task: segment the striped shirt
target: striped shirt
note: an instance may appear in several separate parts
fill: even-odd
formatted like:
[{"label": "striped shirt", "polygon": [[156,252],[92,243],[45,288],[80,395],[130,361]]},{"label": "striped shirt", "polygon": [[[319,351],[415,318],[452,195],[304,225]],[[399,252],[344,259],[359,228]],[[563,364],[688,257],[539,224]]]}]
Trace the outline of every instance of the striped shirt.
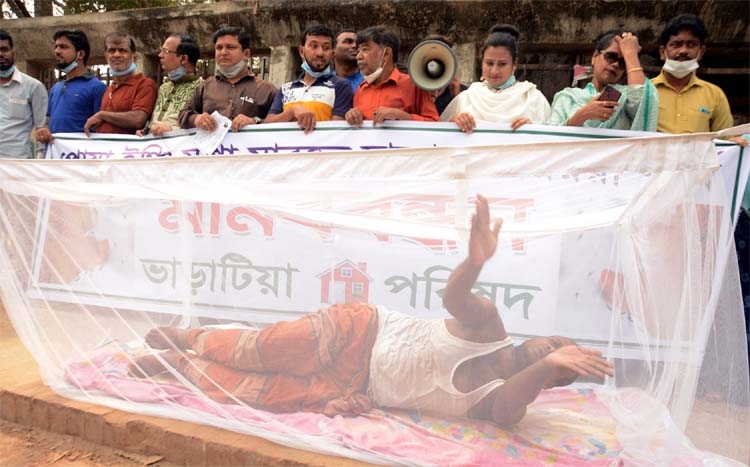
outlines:
[{"label": "striped shirt", "polygon": [[352,106],[353,92],[350,85],[347,81],[332,74],[325,75],[318,78],[309,86],[303,82],[304,72],[297,80],[284,84],[276,95],[268,115],[279,114],[294,105],[301,105],[315,113],[316,121],[329,121],[334,116],[344,117],[346,113]]}]

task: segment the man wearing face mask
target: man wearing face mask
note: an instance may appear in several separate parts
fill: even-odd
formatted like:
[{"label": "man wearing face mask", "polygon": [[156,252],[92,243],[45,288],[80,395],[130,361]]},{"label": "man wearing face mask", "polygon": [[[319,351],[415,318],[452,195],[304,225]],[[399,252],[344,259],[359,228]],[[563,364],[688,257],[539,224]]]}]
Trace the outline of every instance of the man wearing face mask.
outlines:
[{"label": "man wearing face mask", "polygon": [[109,67],[109,73],[112,77],[112,82],[103,95],[100,110],[88,119],[84,125],[84,131],[88,136],[91,131],[99,133],[134,134],[138,130],[143,128],[151,115],[156,100],[157,90],[156,84],[151,80],[136,72],[136,45],[133,37],[121,32],[111,32],[105,38],[105,54]]},{"label": "man wearing face mask", "polygon": [[61,30],[53,33],[55,59],[57,68],[65,75],[62,80],[54,85],[50,91],[47,112],[47,126],[36,131],[36,140],[41,143],[49,143],[53,141],[52,133],[77,132],[83,132],[85,122],[100,109],[102,98],[106,88],[105,84],[94,76],[87,68],[87,63],[90,53],[90,44],[85,33],[79,30]]},{"label": "man wearing face mask", "polygon": [[334,75],[330,66],[333,53],[333,32],[325,26],[317,25],[307,28],[302,35],[302,45],[298,47],[300,55],[303,60],[302,67],[304,71],[297,80],[284,84],[276,95],[266,120],[267,123],[296,121],[301,129],[308,133],[315,128],[316,121],[343,120],[346,113],[352,106],[353,91],[348,81]]},{"label": "man wearing face mask", "polygon": [[[183,34],[172,34],[164,42],[158,55],[162,69],[166,74],[163,84],[159,87],[157,99],[152,118],[147,130],[152,134],[159,137],[165,133],[180,128],[178,117],[180,111],[188,100],[194,95],[197,88],[202,82],[200,76],[196,75],[196,65],[200,55],[200,48],[196,41],[191,36]],[[143,135],[143,131],[139,130],[136,134]]]},{"label": "man wearing face mask", "polygon": [[388,120],[404,120],[439,121],[439,116],[429,93],[416,87],[407,74],[402,73],[395,67],[398,60],[399,40],[395,33],[384,26],[373,26],[359,32],[356,40],[358,48],[357,60],[360,70],[365,77],[365,82],[355,91],[353,108],[346,113],[346,121],[353,126],[361,126],[364,120],[372,120],[375,125]]},{"label": "man wearing face mask", "polygon": [[15,60],[13,46],[13,40],[8,32],[0,29],[0,137],[3,142],[0,152],[0,158],[33,158],[34,154],[33,143],[31,136],[32,127],[38,129],[44,126],[47,103],[47,93],[41,82],[17,70],[14,65]]},{"label": "man wearing face mask", "polygon": [[705,43],[708,33],[703,20],[692,14],[683,14],[671,19],[667,24],[660,37],[660,45],[659,50],[661,59],[665,61],[662,72],[651,80],[658,92],[659,104],[658,131],[669,133],[690,133],[716,131],[733,126],[733,121],[728,101],[724,93],[718,86],[698,78],[695,72],[699,66],[698,62],[705,53]]},{"label": "man wearing face mask", "polygon": [[181,128],[197,128],[207,131],[217,130],[217,125],[211,114],[215,111],[232,120],[232,131],[236,131],[248,125],[261,123],[267,115],[277,90],[273,84],[258,78],[248,69],[248,62],[251,56],[250,39],[244,29],[236,27],[224,27],[214,33],[213,38],[216,68],[215,76],[210,77],[202,83],[180,112],[179,119]]}]

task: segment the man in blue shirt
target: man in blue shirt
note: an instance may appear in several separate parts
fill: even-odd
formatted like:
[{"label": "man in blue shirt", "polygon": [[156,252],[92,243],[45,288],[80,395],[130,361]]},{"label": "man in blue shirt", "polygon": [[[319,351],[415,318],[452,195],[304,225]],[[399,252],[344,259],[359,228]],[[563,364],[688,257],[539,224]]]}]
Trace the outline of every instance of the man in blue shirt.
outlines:
[{"label": "man in blue shirt", "polygon": [[86,67],[90,51],[90,45],[86,34],[79,30],[59,30],[53,35],[56,66],[65,76],[63,80],[55,84],[50,91],[47,113],[47,126],[36,131],[37,142],[48,143],[53,140],[52,133],[75,132],[84,132],[83,127],[88,118],[99,111],[106,85],[92,74]]},{"label": "man in blue shirt", "polygon": [[355,93],[365,78],[360,71],[357,62],[357,58],[356,31],[352,29],[343,29],[336,34],[334,45],[334,60],[336,76],[347,79]]}]

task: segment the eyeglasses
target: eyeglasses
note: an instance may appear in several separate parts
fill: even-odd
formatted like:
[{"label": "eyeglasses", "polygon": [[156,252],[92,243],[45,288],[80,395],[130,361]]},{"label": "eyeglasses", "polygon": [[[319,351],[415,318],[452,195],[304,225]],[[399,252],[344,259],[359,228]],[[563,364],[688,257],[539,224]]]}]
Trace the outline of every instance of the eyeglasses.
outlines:
[{"label": "eyeglasses", "polygon": [[168,54],[173,54],[177,55],[177,51],[172,51],[162,47],[162,48],[159,49],[160,54],[161,53]]},{"label": "eyeglasses", "polygon": [[616,62],[620,68],[625,68],[625,62],[623,57],[614,52],[604,52],[600,54],[604,57],[604,58],[609,64],[613,64]]}]

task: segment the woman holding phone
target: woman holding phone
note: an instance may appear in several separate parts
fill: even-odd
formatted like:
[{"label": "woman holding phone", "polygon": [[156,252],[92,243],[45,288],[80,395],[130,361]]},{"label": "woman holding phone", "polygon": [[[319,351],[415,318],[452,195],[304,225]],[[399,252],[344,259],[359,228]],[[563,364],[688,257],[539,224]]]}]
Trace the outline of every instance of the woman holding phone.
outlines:
[{"label": "woman holding phone", "polygon": [[525,81],[517,81],[514,75],[517,61],[519,31],[513,26],[505,24],[492,27],[480,50],[482,77],[481,81],[473,83],[470,87],[454,98],[441,115],[441,121],[455,122],[462,131],[469,133],[476,127],[476,120],[494,123],[509,123],[513,132],[525,123],[544,124],[549,115],[550,107],[546,98],[532,83]]},{"label": "woman holding phone", "polygon": [[[591,60],[593,72],[592,81],[583,88],[566,88],[555,95],[548,124],[645,131],[656,131],[658,115],[658,96],[654,87],[645,75],[639,59],[640,46],[638,39],[634,34],[620,30],[612,30],[603,34],[598,40]],[[626,74],[627,85],[615,84],[621,81],[622,75]]]}]

